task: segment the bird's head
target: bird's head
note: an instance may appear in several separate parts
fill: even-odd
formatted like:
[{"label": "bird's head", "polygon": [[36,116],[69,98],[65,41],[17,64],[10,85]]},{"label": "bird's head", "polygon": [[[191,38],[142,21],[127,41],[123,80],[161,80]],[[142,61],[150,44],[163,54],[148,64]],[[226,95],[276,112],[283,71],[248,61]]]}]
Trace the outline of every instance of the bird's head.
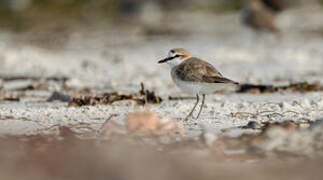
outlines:
[{"label": "bird's head", "polygon": [[165,58],[157,62],[160,63],[166,63],[173,67],[179,64],[185,60],[193,56],[189,53],[189,52],[182,48],[173,48],[175,49],[171,49],[168,54],[168,57]]}]

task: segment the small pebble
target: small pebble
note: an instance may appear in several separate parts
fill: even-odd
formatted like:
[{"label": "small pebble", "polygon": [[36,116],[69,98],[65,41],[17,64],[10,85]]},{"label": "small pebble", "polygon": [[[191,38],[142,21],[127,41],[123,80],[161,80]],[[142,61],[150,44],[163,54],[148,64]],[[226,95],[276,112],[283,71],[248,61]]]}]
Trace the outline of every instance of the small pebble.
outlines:
[{"label": "small pebble", "polygon": [[244,128],[259,129],[261,128],[261,124],[255,121],[249,121],[247,125],[245,126],[244,127]]}]

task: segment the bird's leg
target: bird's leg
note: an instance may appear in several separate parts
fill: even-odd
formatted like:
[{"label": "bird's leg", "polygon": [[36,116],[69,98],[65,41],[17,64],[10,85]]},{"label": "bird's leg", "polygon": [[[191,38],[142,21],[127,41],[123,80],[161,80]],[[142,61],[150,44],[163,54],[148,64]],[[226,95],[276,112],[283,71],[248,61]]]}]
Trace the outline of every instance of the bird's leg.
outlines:
[{"label": "bird's leg", "polygon": [[187,121],[187,119],[191,116],[192,116],[193,113],[199,101],[199,96],[200,95],[196,94],[197,100],[194,106],[191,111],[186,117],[184,120]]},{"label": "bird's leg", "polygon": [[204,105],[205,99],[205,94],[203,94],[202,97],[202,103],[198,114],[196,118],[194,119],[198,119],[198,118],[200,115],[202,111]]}]

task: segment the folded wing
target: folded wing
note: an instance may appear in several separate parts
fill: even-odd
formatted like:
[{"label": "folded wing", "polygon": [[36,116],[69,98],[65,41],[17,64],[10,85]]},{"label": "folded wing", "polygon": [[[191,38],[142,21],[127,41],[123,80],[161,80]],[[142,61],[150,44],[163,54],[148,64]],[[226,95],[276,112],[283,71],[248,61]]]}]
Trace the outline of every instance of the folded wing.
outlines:
[{"label": "folded wing", "polygon": [[227,78],[223,77],[221,73],[214,67],[210,64],[200,59],[193,57],[184,61],[179,65],[178,66],[175,71],[177,77],[182,80],[187,81],[199,82],[210,83],[232,83],[237,84],[237,83]]}]

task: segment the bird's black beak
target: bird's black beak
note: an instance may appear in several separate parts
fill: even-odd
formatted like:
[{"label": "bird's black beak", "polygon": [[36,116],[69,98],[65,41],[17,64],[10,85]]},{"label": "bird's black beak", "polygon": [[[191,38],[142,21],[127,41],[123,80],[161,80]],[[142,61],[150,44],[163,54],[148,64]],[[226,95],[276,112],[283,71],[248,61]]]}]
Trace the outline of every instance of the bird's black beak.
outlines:
[{"label": "bird's black beak", "polygon": [[173,59],[175,57],[168,57],[164,59],[163,59],[157,62],[160,63],[164,63],[168,61]]}]

